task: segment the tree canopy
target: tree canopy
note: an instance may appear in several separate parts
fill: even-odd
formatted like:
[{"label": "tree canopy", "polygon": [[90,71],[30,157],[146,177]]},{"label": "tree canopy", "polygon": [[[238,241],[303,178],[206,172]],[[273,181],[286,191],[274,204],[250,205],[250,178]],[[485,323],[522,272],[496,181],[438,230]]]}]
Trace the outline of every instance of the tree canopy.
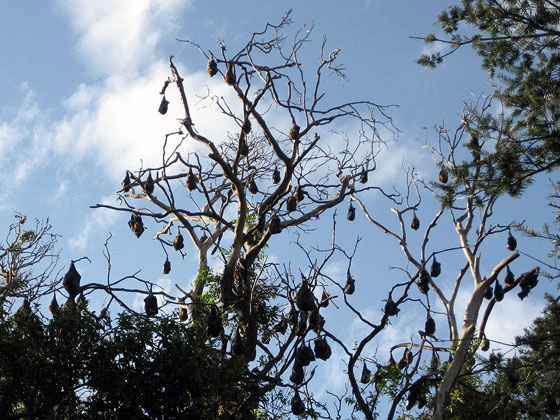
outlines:
[{"label": "tree canopy", "polygon": [[[425,54],[417,61],[423,65],[434,67],[441,63],[444,58],[466,45],[470,45],[482,58],[482,66],[496,82],[494,96],[502,102],[505,114],[491,122],[490,126],[502,140],[494,161],[498,167],[504,167],[505,161],[510,162],[505,174],[509,179],[518,178],[518,183],[535,173],[557,167],[560,162],[560,54],[558,50],[560,43],[560,6],[557,1],[535,0],[464,0],[460,5],[453,4],[439,14],[438,22],[443,32],[442,38],[430,33],[424,39],[427,44],[439,43],[450,47],[448,51]],[[518,192],[517,187],[509,192]]]},{"label": "tree canopy", "polygon": [[173,319],[163,318],[155,320],[123,313],[112,319],[107,311],[98,316],[88,311],[86,302],[53,309],[53,319],[42,319],[32,308],[24,306],[11,317],[2,314],[0,326],[0,413],[3,419],[39,418],[50,419],[76,419],[80,418],[117,419],[125,417],[139,419],[210,418],[252,418],[258,403],[262,398],[259,381],[249,373],[244,364],[234,360],[225,360],[216,353],[210,352],[201,340],[202,330],[188,329]]}]

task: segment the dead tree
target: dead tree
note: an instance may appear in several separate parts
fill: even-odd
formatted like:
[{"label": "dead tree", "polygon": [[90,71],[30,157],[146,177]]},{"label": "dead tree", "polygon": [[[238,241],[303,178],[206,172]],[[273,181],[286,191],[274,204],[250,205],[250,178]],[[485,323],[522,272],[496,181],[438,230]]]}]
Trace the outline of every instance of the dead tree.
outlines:
[{"label": "dead tree", "polygon": [[59,255],[56,245],[58,235],[51,233],[51,226],[48,220],[29,222],[26,216],[16,213],[16,221],[9,226],[5,239],[0,244],[0,295],[3,305],[7,302],[10,304],[3,308],[9,310],[18,298],[26,299],[30,302],[34,301],[54,290],[56,282],[52,279],[52,275],[58,261]]},{"label": "dead tree", "polygon": [[[219,301],[216,305],[231,329],[221,334],[222,340],[235,337],[233,355],[251,361],[256,357],[258,349],[268,355],[266,364],[258,370],[262,376],[273,375],[271,386],[276,385],[279,377],[294,363],[293,345],[301,344],[308,330],[306,325],[298,334],[291,331],[289,337],[281,340],[280,348],[266,346],[272,331],[262,326],[261,304],[272,306],[275,299],[283,299],[282,308],[294,307],[299,280],[287,270],[275,269],[277,281],[270,278],[258,260],[272,235],[283,235],[289,230],[301,229],[328,210],[368,189],[379,188],[367,184],[367,175],[376,168],[375,160],[381,140],[378,131],[379,123],[394,131],[385,107],[369,101],[327,101],[326,75],[332,74],[344,78],[343,69],[337,63],[338,49],[328,51],[326,40],[322,42],[319,56],[311,58],[305,48],[311,41],[312,28],[305,28],[296,33],[290,44],[284,34],[291,22],[289,12],[277,25],[267,24],[262,31],[253,33],[246,44],[232,55],[221,40],[218,51],[207,51],[190,41],[182,41],[202,54],[201,68],[205,67],[210,77],[222,79],[237,99],[235,103],[214,95],[210,87],[205,103],[232,121],[236,129],[216,138],[199,131],[193,109],[194,103],[184,88],[182,71],[170,56],[170,75],[163,85],[159,113],[177,112],[178,127],[165,136],[161,166],[127,171],[118,194],[123,206],[94,205],[131,214],[129,226],[133,234],[145,241],[145,227],[159,226],[154,237],[166,250],[173,248],[178,252],[189,252],[194,247],[198,253],[198,278],[192,285],[178,285],[178,295],[171,297],[189,309],[191,319],[204,321],[209,309],[199,298],[210,285],[208,273],[209,260],[213,255],[223,260],[223,270],[218,276]],[[355,124],[355,133],[337,134],[332,130],[343,121]],[[288,316],[287,308],[273,334],[280,335]],[[177,89],[180,107],[169,101],[169,89]],[[318,283],[312,278],[305,278],[312,297]],[[327,357],[328,349],[319,337],[319,353]],[[307,323],[307,311],[299,311],[300,322]],[[213,320],[212,334],[220,335],[220,329]],[[163,270],[169,272],[171,265],[166,263]],[[171,146],[171,139],[177,139],[176,146]]]},{"label": "dead tree", "polygon": [[[538,267],[514,278],[508,266],[521,255],[515,249],[517,244],[511,234],[513,213],[506,216],[507,222],[493,223],[495,205],[505,194],[511,184],[524,182],[523,174],[507,178],[502,167],[496,164],[500,151],[494,152],[491,146],[500,141],[503,131],[492,129],[487,116],[491,101],[482,98],[480,104],[467,104],[460,125],[454,132],[443,127],[437,127],[438,140],[436,144],[423,144],[431,151],[435,161],[436,180],[428,182],[412,170],[407,171],[406,190],[402,193],[403,203],[391,209],[396,219],[393,227],[383,223],[368,210],[368,205],[357,197],[352,197],[373,227],[395,241],[403,252],[405,280],[391,289],[391,294],[399,293],[397,304],[409,299],[420,302],[427,314],[426,322],[418,323],[418,340],[393,346],[388,364],[378,363],[378,374],[383,376],[397,365],[405,374],[399,376],[398,384],[400,391],[392,400],[392,406],[386,418],[393,419],[401,402],[408,396],[406,408],[411,409],[418,403],[421,409],[426,403],[426,396],[433,393],[434,405],[433,420],[442,419],[451,394],[460,376],[469,370],[477,350],[488,350],[488,342],[485,333],[485,325],[495,303],[501,301],[506,293],[520,285],[519,298],[523,299],[537,283]],[[352,369],[356,361],[367,356],[361,352],[378,327],[385,325],[386,313],[382,321],[374,325],[374,332],[363,338],[349,355],[348,371],[354,397],[369,420],[374,418],[369,409],[383,394],[383,387],[368,394],[359,389]],[[471,294],[460,325],[457,320],[456,304],[459,291]],[[446,328],[431,317],[435,298],[445,307]],[[488,238],[501,234],[504,243],[503,252],[489,251]],[[432,217],[426,221],[424,209],[431,197],[436,208]],[[441,355],[450,355],[448,367],[441,369],[438,363],[429,363],[429,357],[438,362]],[[449,235],[443,241],[438,238],[451,230],[456,234],[456,244],[448,246]],[[400,362],[396,363],[393,355],[399,349],[405,349]],[[452,267],[440,261],[454,257]],[[491,265],[492,269],[483,269],[482,262],[487,253],[485,265]],[[428,369],[422,369],[422,358],[428,361]],[[436,337],[446,340],[446,345],[438,344]],[[438,276],[444,272],[446,285]],[[505,281],[497,279],[507,272]],[[456,263],[462,253],[463,262]],[[485,297],[488,303],[483,313]],[[398,305],[391,304],[394,313]],[[453,277],[452,288],[448,283]]]}]

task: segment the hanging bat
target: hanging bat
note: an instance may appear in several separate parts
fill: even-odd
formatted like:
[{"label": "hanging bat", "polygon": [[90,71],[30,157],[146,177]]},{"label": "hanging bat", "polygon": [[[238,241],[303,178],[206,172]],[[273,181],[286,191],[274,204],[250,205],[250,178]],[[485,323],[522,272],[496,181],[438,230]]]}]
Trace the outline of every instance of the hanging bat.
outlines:
[{"label": "hanging bat", "polygon": [[217,74],[218,70],[216,61],[215,61],[214,57],[211,57],[208,62],[207,65],[207,73],[208,73],[210,77],[212,77]]},{"label": "hanging bat", "polygon": [[314,341],[314,352],[316,357],[323,360],[327,360],[331,357],[332,351],[325,337],[317,336],[317,337]]},{"label": "hanging bat", "polygon": [[311,348],[304,344],[303,344],[297,349],[296,354],[296,359],[298,363],[302,366],[307,366],[313,361],[315,361],[315,356]]},{"label": "hanging bat", "polygon": [[166,100],[165,95],[163,95],[162,102],[161,100],[158,110],[158,112],[163,115],[167,114],[169,101]]},{"label": "hanging bat", "polygon": [[221,334],[223,329],[221,317],[217,314],[215,306],[212,306],[207,320],[207,332],[210,337],[217,337]]},{"label": "hanging bat", "polygon": [[143,223],[141,216],[134,212],[131,212],[131,217],[128,223],[129,226],[134,235],[138,238],[141,236],[145,229]]},{"label": "hanging bat", "polygon": [[441,183],[446,184],[447,184],[448,180],[448,173],[446,169],[442,167],[439,173],[439,179]]},{"label": "hanging bat", "polygon": [[144,300],[144,306],[145,312],[148,317],[151,317],[157,315],[158,311],[157,299],[156,298],[153,294],[151,290],[150,291],[148,295]]},{"label": "hanging bat", "polygon": [[74,263],[72,262],[67,272],[64,277],[63,282],[63,286],[66,291],[69,295],[70,299],[72,300],[79,294],[81,290],[80,285],[81,276],[76,269]]},{"label": "hanging bat", "polygon": [[348,295],[352,295],[355,291],[355,281],[352,277],[350,273],[351,272],[347,272],[347,281],[343,290],[344,294]]},{"label": "hanging bat", "polygon": [[420,222],[415,213],[413,213],[413,218],[411,224],[411,228],[414,230],[418,230],[420,226]]},{"label": "hanging bat", "polygon": [[355,208],[350,204],[347,215],[347,220],[350,221],[354,221],[355,219]]},{"label": "hanging bat", "polygon": [[300,135],[300,127],[295,123],[294,122],[291,128],[290,127],[289,135],[290,139],[294,140],[298,140]]},{"label": "hanging bat", "polygon": [[296,295],[295,300],[296,304],[301,311],[306,312],[310,312],[317,308],[316,301],[315,303],[315,298],[309,287],[308,283],[306,279],[302,279],[300,287]]},{"label": "hanging bat", "polygon": [[368,181],[368,173],[366,169],[364,168],[362,168],[362,171],[359,178],[359,182],[363,184],[366,184]]},{"label": "hanging bat", "polygon": [[184,239],[179,230],[178,228],[177,234],[174,240],[173,245],[174,249],[178,251],[184,248]]},{"label": "hanging bat", "polygon": [[435,278],[439,276],[441,273],[441,265],[437,260],[435,256],[434,257],[431,267],[430,272],[431,277]]},{"label": "hanging bat", "polygon": [[297,389],[294,391],[294,395],[291,401],[291,410],[294,415],[298,416],[302,415],[305,411],[305,406],[301,398]]}]

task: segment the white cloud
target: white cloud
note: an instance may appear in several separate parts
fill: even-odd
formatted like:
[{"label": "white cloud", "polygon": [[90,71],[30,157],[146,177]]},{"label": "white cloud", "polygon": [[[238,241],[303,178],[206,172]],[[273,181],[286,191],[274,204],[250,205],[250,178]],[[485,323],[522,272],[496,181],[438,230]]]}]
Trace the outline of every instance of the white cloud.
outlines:
[{"label": "white cloud", "polygon": [[6,108],[2,109],[2,118],[6,121],[0,122],[0,163],[4,164],[9,162],[13,157],[18,155],[16,151],[19,142],[30,135],[34,126],[40,117],[40,113],[37,105],[35,102],[35,94],[29,87],[27,83],[22,83],[21,90],[23,97],[21,104],[18,104],[16,109],[12,110]]},{"label": "white cloud", "polygon": [[67,180],[63,180],[61,181],[60,181],[58,186],[55,192],[48,200],[49,203],[55,203],[59,201],[65,195],[68,190],[68,186],[69,182]]},{"label": "white cloud", "polygon": [[[154,61],[158,40],[175,28],[173,21],[189,3],[177,0],[139,0],[115,2],[104,1],[92,2],[70,0],[58,2],[59,9],[67,15],[76,32],[81,53],[87,66],[107,77],[94,85],[80,85],[73,94],[62,102],[67,112],[61,119],[53,120],[49,109],[40,108],[33,92],[26,84],[22,85],[23,99],[16,111],[2,110],[4,122],[0,123],[0,161],[6,171],[10,186],[23,182],[37,169],[49,163],[48,154],[54,151],[75,163],[87,155],[93,155],[101,166],[110,168],[109,172],[115,176],[126,167],[137,166],[141,158],[148,159],[160,156],[164,133],[174,130],[178,125],[162,118],[157,112],[160,97],[157,93],[169,74],[167,63]],[[4,116],[14,113],[11,119]]]},{"label": "white cloud", "polygon": [[61,0],[58,4],[60,8],[68,17],[78,36],[79,51],[92,70],[102,74],[112,74],[116,72],[125,72],[129,74],[138,69],[140,65],[153,58],[159,41],[163,35],[168,34],[170,30],[175,28],[174,22],[177,16],[181,15],[181,11],[189,5],[189,1],[177,0],[136,0],[106,1]]},{"label": "white cloud", "polygon": [[[508,344],[514,343],[515,337],[523,334],[523,330],[531,325],[534,319],[539,316],[544,305],[537,299],[533,299],[529,297],[522,301],[517,296],[515,290],[506,295],[503,301],[495,304],[485,327],[485,335],[489,340]],[[462,328],[462,321],[467,304],[470,299],[472,290],[465,289],[458,293],[455,308],[458,328]],[[480,326],[488,301],[484,300],[478,315],[477,328]],[[496,343],[492,343],[491,346],[493,350],[508,351],[510,347]]]},{"label": "white cloud", "polygon": [[[509,344],[513,344],[515,337],[523,334],[523,330],[531,325],[535,319],[540,315],[544,305],[542,301],[530,297],[522,301],[512,292],[504,297],[504,302],[496,303],[490,316],[485,330],[486,336],[489,340]],[[498,343],[492,343],[490,347],[494,350],[500,349],[503,353],[511,348]]]},{"label": "white cloud", "polygon": [[[30,102],[33,96],[30,92],[30,99],[26,99],[23,106],[35,111],[28,111],[25,117],[19,116],[17,121],[0,126],[0,138],[8,139],[0,150],[0,161],[3,155],[12,155],[18,143],[26,142],[34,148],[33,158],[21,159],[14,171],[16,180],[22,180],[32,167],[39,163],[51,150],[76,162],[90,155],[100,167],[105,168],[108,174],[116,179],[120,178],[125,169],[137,170],[142,160],[144,167],[161,165],[162,149],[166,133],[181,129],[176,117],[184,116],[179,97],[173,84],[168,88],[169,110],[164,117],[157,112],[161,97],[158,93],[169,72],[167,63],[160,61],[149,67],[143,75],[132,78],[116,75],[109,78],[102,85],[94,86],[82,85],[63,103],[68,113],[58,121],[35,123],[32,117],[41,113],[37,106]],[[208,107],[204,104],[189,104],[197,130],[218,143],[225,139],[226,132],[237,128],[230,119],[218,114],[215,107]],[[220,80],[211,80],[202,72],[185,77],[184,85],[191,98],[204,95],[208,87],[213,94],[227,98],[234,107],[236,102],[230,89]],[[187,139],[180,151],[185,158],[190,151],[199,150],[202,146]],[[168,140],[172,145],[179,141],[180,136],[173,136]],[[24,128],[30,123],[36,124],[35,129]]]},{"label": "white cloud", "polygon": [[41,164],[46,147],[43,142],[44,126],[48,113],[40,109],[36,101],[36,94],[26,83],[22,83],[21,90],[23,97],[21,103],[12,109],[2,108],[2,116],[5,121],[0,123],[0,164],[4,173],[0,180],[0,202],[4,202],[3,197],[9,196],[14,188],[26,178],[34,167]]}]

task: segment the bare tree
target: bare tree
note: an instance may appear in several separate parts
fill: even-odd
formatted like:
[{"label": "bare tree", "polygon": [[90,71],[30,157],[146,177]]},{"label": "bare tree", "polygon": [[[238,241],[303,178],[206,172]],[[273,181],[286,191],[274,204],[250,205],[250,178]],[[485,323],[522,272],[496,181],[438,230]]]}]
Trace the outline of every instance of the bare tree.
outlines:
[{"label": "bare tree", "polygon": [[[391,395],[391,408],[386,418],[393,419],[405,397],[408,411],[417,404],[421,409],[427,404],[427,396],[433,392],[433,419],[441,420],[460,377],[471,371],[476,350],[487,351],[490,343],[485,333],[485,326],[495,304],[503,299],[504,295],[519,286],[519,298],[524,299],[538,282],[539,266],[515,277],[508,266],[521,255],[516,251],[517,241],[511,233],[514,223],[513,219],[500,223],[493,222],[495,204],[505,197],[508,186],[525,182],[523,175],[509,176],[507,164],[495,165],[505,130],[495,129],[501,118],[489,115],[490,99],[480,98],[480,100],[466,105],[460,126],[453,131],[443,127],[437,127],[438,142],[422,145],[431,151],[439,172],[437,181],[428,182],[412,169],[407,171],[407,188],[402,194],[402,204],[391,209],[397,219],[394,226],[381,223],[380,212],[375,215],[368,211],[368,205],[357,197],[352,197],[373,227],[396,241],[403,253],[405,265],[399,269],[405,274],[404,280],[391,287],[382,319],[376,323],[359,317],[366,324],[372,327],[371,332],[360,341],[354,351],[349,351],[348,368],[349,378],[354,398],[367,419],[374,419],[377,400],[384,395]],[[418,339],[405,343],[397,343],[392,347],[388,365],[374,360],[378,369],[362,378],[366,384],[372,380],[375,385],[374,389],[359,387],[353,372],[356,361],[368,358],[362,351],[387,323],[388,317],[398,314],[400,304],[408,301],[416,301],[426,309],[426,322],[419,325]],[[458,324],[456,308],[459,291],[470,296],[464,312],[462,324]],[[438,207],[429,221],[424,225],[416,214],[428,206],[430,197]],[[503,252],[493,251],[488,239],[499,234],[504,242]],[[439,325],[436,333],[436,314],[445,316],[447,328]],[[439,262],[447,256],[454,256],[453,267],[444,266]],[[447,246],[450,230],[456,233],[457,245]],[[405,349],[402,358],[396,363],[393,353],[398,349]],[[448,363],[443,367],[439,365],[440,355],[449,354]],[[434,307],[434,299],[438,299],[445,311],[441,314]],[[410,240],[412,235],[421,235],[421,241]],[[437,278],[441,272],[445,272],[445,282]],[[464,259],[462,263],[456,263],[461,253]],[[436,225],[442,225],[443,233],[437,230]],[[501,282],[497,277],[505,272],[504,278]],[[450,277],[455,279],[454,284],[449,284]],[[489,303],[484,310],[485,298]]]},{"label": "bare tree", "polygon": [[0,289],[0,299],[2,299],[2,307],[8,311],[18,298],[23,298],[30,302],[53,291],[56,283],[52,277],[59,255],[56,249],[57,235],[51,233],[51,226],[48,220],[44,221],[35,220],[31,227],[26,216],[16,213],[16,221],[9,226],[5,239],[0,245],[0,278],[2,282]]},{"label": "bare tree", "polygon": [[[294,387],[292,412],[301,412],[298,389],[304,389],[312,374],[304,381],[302,359],[313,357],[306,334],[316,331],[315,350],[317,357],[327,359],[331,351],[317,310],[321,303],[314,293],[322,288],[320,267],[310,267],[301,279],[289,268],[265,262],[261,256],[271,237],[288,229],[306,229],[321,214],[363,191],[377,189],[391,199],[396,198],[367,183],[368,176],[376,167],[375,158],[382,142],[378,130],[379,124],[396,131],[384,106],[368,101],[330,102],[326,97],[325,76],[332,74],[344,79],[343,68],[337,64],[338,50],[328,51],[326,38],[322,41],[316,66],[312,67],[304,47],[311,42],[312,27],[306,27],[296,33],[290,44],[284,34],[291,22],[289,12],[277,25],[267,24],[261,32],[255,32],[239,51],[230,55],[225,42],[219,41],[219,51],[207,51],[191,41],[183,41],[199,50],[210,77],[222,77],[238,99],[237,104],[209,93],[202,99],[235,123],[237,130],[215,139],[198,131],[191,98],[187,95],[180,70],[170,56],[170,77],[164,82],[159,113],[168,112],[167,90],[175,87],[178,91],[183,114],[177,117],[180,127],[165,136],[161,165],[126,172],[119,195],[122,207],[99,204],[92,206],[130,213],[129,227],[140,238],[149,222],[160,225],[154,239],[161,243],[166,254],[171,248],[181,253],[189,246],[198,251],[198,276],[193,285],[177,285],[177,294],[170,295],[146,282],[146,310],[151,316],[159,312],[154,295],[163,295],[167,301],[179,303],[181,317],[207,325],[207,338],[225,354],[253,361],[258,353],[264,355],[263,362],[253,371],[269,383],[264,392],[280,387]],[[223,261],[223,270],[217,277],[209,272],[209,262],[213,255]],[[342,120],[356,128],[350,135],[333,131]],[[118,298],[118,281],[101,287]],[[291,386],[280,378],[292,366]],[[274,121],[290,120],[288,126],[276,126]],[[172,269],[167,258],[163,273]],[[194,151],[193,142],[203,147]],[[278,343],[270,343],[271,337],[277,337]],[[82,290],[101,286],[87,285]],[[180,139],[171,147],[173,138]],[[292,323],[289,335],[285,330]]]}]

